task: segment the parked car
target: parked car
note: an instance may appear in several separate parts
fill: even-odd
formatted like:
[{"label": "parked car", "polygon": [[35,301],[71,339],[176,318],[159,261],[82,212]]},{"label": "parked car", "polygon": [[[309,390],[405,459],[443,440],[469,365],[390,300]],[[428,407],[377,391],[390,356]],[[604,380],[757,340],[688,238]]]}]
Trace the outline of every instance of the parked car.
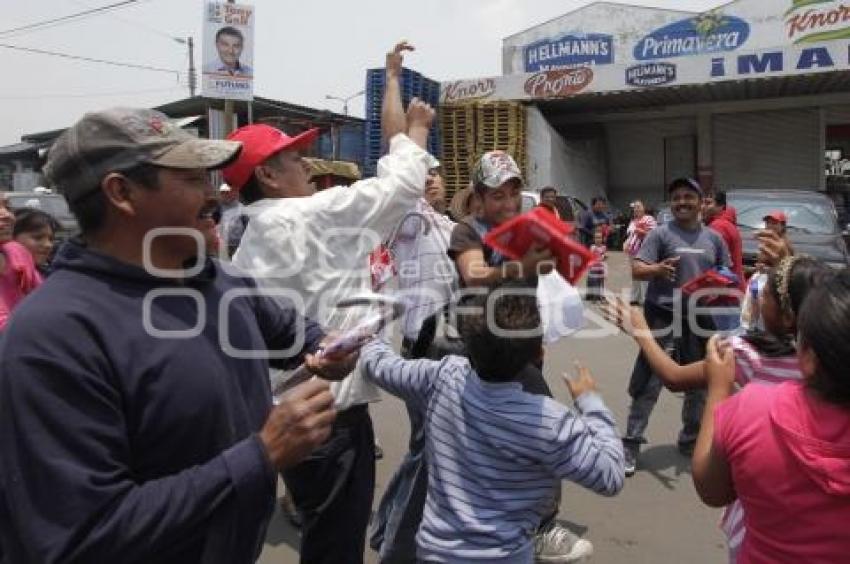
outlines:
[{"label": "parked car", "polygon": [[[584,212],[588,210],[587,205],[577,198],[570,196],[559,195],[556,200],[556,207],[561,219],[566,222],[574,225]],[[527,212],[540,204],[540,192],[522,191],[522,213]]]},{"label": "parked car", "polygon": [[9,207],[14,210],[27,207],[39,209],[52,215],[60,225],[60,229],[55,235],[57,242],[63,241],[68,238],[77,234],[79,230],[78,223],[70,211],[65,198],[60,194],[41,192],[7,192],[6,195]]},{"label": "parked car", "polygon": [[667,223],[673,220],[673,215],[671,210],[669,204],[659,205],[655,217],[656,221],[659,225]]},{"label": "parked car", "polygon": [[727,192],[727,203],[735,208],[743,242],[743,255],[745,267],[754,267],[758,248],[755,231],[765,228],[763,218],[772,211],[783,211],[788,218],[787,230],[789,239],[797,253],[805,253],[837,268],[842,268],[850,265],[850,256],[842,233],[833,201],[823,193],[803,190],[775,190],[735,190]]}]

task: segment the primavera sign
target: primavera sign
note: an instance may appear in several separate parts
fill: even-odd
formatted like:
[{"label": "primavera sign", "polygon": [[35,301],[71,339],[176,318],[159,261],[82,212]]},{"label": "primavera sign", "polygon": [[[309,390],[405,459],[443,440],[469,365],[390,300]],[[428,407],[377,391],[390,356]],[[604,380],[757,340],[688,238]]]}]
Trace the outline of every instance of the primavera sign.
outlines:
[{"label": "primavera sign", "polygon": [[794,0],[792,7],[785,13],[785,23],[788,36],[794,43],[807,43],[850,38],[850,3],[839,0]]},{"label": "primavera sign", "polygon": [[732,16],[727,16],[715,11],[711,11],[701,15],[676,22],[658,29],[641,39],[634,48],[633,55],[636,60],[643,61],[737,50],[747,41],[750,35],[750,25],[742,19]]}]

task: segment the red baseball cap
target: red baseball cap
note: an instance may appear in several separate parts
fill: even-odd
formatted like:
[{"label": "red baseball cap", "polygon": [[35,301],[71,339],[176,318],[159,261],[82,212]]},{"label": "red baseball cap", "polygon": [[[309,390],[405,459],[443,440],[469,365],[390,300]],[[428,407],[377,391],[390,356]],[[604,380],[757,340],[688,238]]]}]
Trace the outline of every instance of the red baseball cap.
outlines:
[{"label": "red baseball cap", "polygon": [[319,133],[319,128],[312,128],[294,137],[290,137],[278,129],[264,124],[254,124],[242,127],[231,133],[226,139],[242,142],[242,151],[237,159],[222,170],[225,180],[234,190],[239,191],[250,178],[255,168],[267,159],[279,151],[287,149],[303,149],[309,147],[315,140]]},{"label": "red baseball cap", "polygon": [[763,217],[763,221],[772,220],[783,224],[787,223],[787,216],[784,212],[780,211],[772,211]]}]

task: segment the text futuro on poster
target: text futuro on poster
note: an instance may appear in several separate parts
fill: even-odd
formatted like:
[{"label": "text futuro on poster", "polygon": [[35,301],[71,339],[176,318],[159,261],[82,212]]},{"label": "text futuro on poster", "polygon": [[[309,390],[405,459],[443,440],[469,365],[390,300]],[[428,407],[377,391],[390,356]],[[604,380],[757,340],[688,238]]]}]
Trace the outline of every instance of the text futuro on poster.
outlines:
[{"label": "text futuro on poster", "polygon": [[252,100],[254,75],[253,64],[253,54],[254,6],[217,1],[211,1],[206,4],[204,14],[204,30],[202,76],[202,95],[206,97],[240,100]]}]

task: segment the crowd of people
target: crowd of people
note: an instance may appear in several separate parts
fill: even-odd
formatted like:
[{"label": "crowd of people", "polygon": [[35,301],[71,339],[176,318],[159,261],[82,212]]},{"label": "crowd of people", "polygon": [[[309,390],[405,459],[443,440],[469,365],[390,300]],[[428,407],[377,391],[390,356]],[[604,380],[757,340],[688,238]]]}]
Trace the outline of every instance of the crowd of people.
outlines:
[{"label": "crowd of people", "polygon": [[[586,299],[633,339],[639,350],[627,388],[631,402],[622,434],[584,365],[563,376],[574,406],[556,402],[544,376],[546,317],[539,298],[545,277],[560,277],[558,255],[541,243],[514,259],[490,245],[488,235],[519,215],[524,178],[511,154],[493,150],[477,158],[469,185],[447,204],[439,162],[425,150],[435,110],[415,99],[404,109],[400,85],[403,57],[413,47],[402,41],[387,56],[382,131],[387,148],[376,177],[316,192],[304,156],[319,133],[313,129],[292,137],[266,124],[248,124],[222,140],[197,139],[152,110],[118,108],[87,114],[58,139],[49,152],[44,174],[68,202],[82,233],[54,249],[57,222],[39,209],[0,210],[0,562],[254,562],[259,558],[282,478],[290,511],[301,528],[301,563],[363,563],[367,543],[383,562],[579,562],[592,557],[594,545],[559,525],[561,480],[569,480],[603,496],[615,496],[638,468],[647,425],[662,388],[685,392],[677,448],[692,459],[694,485],[705,505],[725,508],[722,524],[731,562],[843,562],[850,548],[843,526],[850,514],[850,382],[841,364],[850,334],[850,275],[795,252],[785,235],[788,219],[779,209],[765,217],[755,272],[746,278],[735,214],[722,192],[707,193],[695,179],[677,178],[666,188],[673,220],[660,224],[635,200],[623,247],[634,280],[627,299],[612,298],[607,278],[612,222],[604,197],[595,198],[571,235],[590,249]],[[409,447],[372,514],[376,477],[376,439],[368,405],[380,399],[379,388],[404,400],[410,425]],[[400,352],[383,331],[342,350],[338,344],[388,301],[399,306]],[[559,219],[556,188],[541,190],[541,205]],[[376,248],[388,262],[393,280],[374,277]],[[219,169],[227,183],[216,192],[208,176]],[[297,384],[295,367],[314,376]]]}]

